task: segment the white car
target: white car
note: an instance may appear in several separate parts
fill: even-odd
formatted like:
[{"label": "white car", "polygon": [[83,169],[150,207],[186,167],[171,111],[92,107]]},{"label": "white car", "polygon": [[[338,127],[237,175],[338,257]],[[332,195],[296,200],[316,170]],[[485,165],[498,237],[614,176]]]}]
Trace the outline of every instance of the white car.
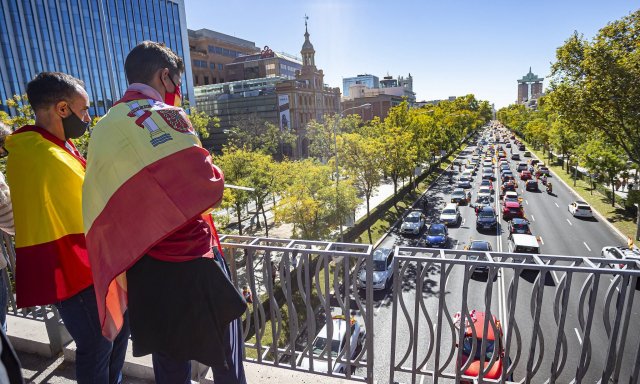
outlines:
[{"label": "white car", "polygon": [[[605,258],[616,260],[635,260],[640,265],[640,250],[636,249],[632,249],[625,247],[608,246],[610,247],[604,247],[601,252],[601,256]],[[626,264],[618,263],[613,264],[609,264],[614,268],[619,269],[624,268]]]},{"label": "white car", "polygon": [[479,200],[488,198],[490,201],[492,196],[491,190],[489,187],[485,186],[482,187],[481,186],[477,194],[477,199]]},{"label": "white car", "polygon": [[424,227],[426,219],[424,215],[419,211],[413,211],[406,215],[401,225],[400,231],[402,234],[406,234],[419,235]]},{"label": "white car", "polygon": [[586,202],[582,201],[575,201],[568,205],[568,209],[571,214],[575,217],[588,218],[594,218],[593,213],[591,207]]},{"label": "white car", "polygon": [[[394,250],[389,248],[377,248],[372,255],[373,263],[373,282],[372,280],[373,290],[382,290],[388,287],[393,275],[393,266]],[[366,288],[366,267],[363,265],[358,274],[358,284],[359,288],[364,289]]]},{"label": "white car", "polygon": [[[331,318],[333,328],[331,336],[328,331],[328,325],[325,325],[319,332],[310,348],[309,353],[313,355],[313,370],[318,372],[335,373],[342,373],[346,371],[346,363],[335,361],[340,354],[342,360],[350,360],[354,358],[359,345],[363,344],[365,337],[365,331],[360,325],[356,319],[352,317],[349,322],[351,331],[350,344],[350,353],[346,349],[346,328],[348,324],[344,315],[338,315]],[[297,364],[304,369],[310,369],[310,358],[308,354],[303,354],[301,361]],[[331,355],[332,369],[329,370],[328,358],[329,354]]]},{"label": "white car", "polygon": [[461,215],[458,206],[458,204],[454,203],[448,203],[445,207],[441,213],[440,217],[440,221],[446,225],[457,225],[461,220]]}]

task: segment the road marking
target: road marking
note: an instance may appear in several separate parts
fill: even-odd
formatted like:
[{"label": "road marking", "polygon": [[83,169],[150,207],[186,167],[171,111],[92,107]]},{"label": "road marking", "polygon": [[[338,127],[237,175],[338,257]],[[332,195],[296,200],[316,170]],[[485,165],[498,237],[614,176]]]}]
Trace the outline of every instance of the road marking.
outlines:
[{"label": "road marking", "polygon": [[572,224],[570,220],[568,219],[566,219],[570,226],[571,225],[572,227]]},{"label": "road marking", "polygon": [[375,310],[375,314],[378,314],[382,307],[388,304],[388,301],[389,297],[386,297]]},{"label": "road marking", "polygon": [[586,242],[583,242],[583,243],[588,250],[589,251],[591,251],[590,247],[588,246]]},{"label": "road marking", "polygon": [[576,335],[580,344],[582,345],[582,340],[580,336],[579,332],[577,328],[574,328]]},{"label": "road marking", "polygon": [[554,204],[557,205],[555,206],[559,208],[559,206],[555,201]]},{"label": "road marking", "polygon": [[535,219],[533,215],[531,215],[532,221],[535,221]]},{"label": "road marking", "polygon": [[539,239],[542,245],[544,245],[544,242],[541,236],[538,236]]},{"label": "road marking", "polygon": [[528,206],[529,205],[528,200],[525,200],[525,202]]},{"label": "road marking", "polygon": [[465,219],[463,217],[461,224],[462,225],[466,224],[465,223]]},{"label": "road marking", "polygon": [[426,375],[421,375],[420,384],[423,384],[425,376]]}]

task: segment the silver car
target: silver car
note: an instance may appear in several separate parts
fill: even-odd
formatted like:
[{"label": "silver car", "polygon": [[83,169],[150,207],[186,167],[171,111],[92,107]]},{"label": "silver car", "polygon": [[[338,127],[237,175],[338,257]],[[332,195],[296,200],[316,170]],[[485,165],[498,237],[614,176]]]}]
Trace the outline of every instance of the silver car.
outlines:
[{"label": "silver car", "polygon": [[423,228],[425,224],[425,216],[419,211],[412,211],[405,217],[401,225],[400,231],[402,234],[419,235]]},{"label": "silver car", "polygon": [[[383,290],[388,288],[393,275],[393,262],[394,254],[393,249],[387,248],[380,248],[375,250],[372,257],[373,259],[373,276],[372,285],[374,290]],[[366,277],[366,268],[364,267],[358,272],[358,284],[360,288],[365,289],[367,280]]]}]

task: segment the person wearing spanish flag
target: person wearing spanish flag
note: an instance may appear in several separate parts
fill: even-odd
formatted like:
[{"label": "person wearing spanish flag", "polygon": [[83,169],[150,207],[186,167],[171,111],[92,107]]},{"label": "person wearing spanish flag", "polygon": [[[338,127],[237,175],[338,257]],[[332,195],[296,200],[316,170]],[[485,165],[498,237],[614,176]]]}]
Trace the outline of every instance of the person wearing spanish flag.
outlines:
[{"label": "person wearing spanish flag", "polygon": [[93,128],[89,144],[87,169],[83,189],[83,213],[88,252],[96,288],[96,293],[103,334],[112,340],[122,326],[124,312],[128,311],[134,356],[152,355],[156,384],[190,383],[192,359],[212,367],[216,384],[246,383],[242,362],[243,350],[240,316],[246,311],[246,302],[231,281],[210,211],[221,202],[224,188],[223,174],[212,162],[210,154],[203,148],[184,110],[180,106],[180,89],[184,66],[183,60],[162,43],[145,41],[133,48],[125,60],[125,71],[129,85],[124,95]]},{"label": "person wearing spanish flag", "polygon": [[70,140],[82,136],[90,124],[88,96],[82,81],[64,73],[42,72],[27,84],[27,97],[35,115],[35,124],[22,127],[6,138],[4,147],[8,153],[6,172],[14,211],[16,259],[16,296],[18,308],[55,304],[66,327],[76,344],[76,379],[78,383],[119,383],[122,379],[121,371],[124,363],[129,333],[126,313],[123,319],[121,330],[110,339],[105,338],[101,332],[91,270],[88,258],[82,216],[82,185],[85,175],[86,161]]}]

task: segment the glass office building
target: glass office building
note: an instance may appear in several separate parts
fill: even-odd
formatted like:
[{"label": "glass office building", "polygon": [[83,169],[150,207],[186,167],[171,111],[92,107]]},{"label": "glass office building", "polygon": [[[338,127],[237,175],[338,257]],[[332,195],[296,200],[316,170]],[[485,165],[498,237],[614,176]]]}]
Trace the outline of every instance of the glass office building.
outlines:
[{"label": "glass office building", "polygon": [[379,78],[376,76],[368,74],[362,74],[355,77],[343,78],[343,96],[346,97],[350,96],[349,93],[349,88],[353,85],[360,84],[364,84],[368,88],[379,88],[380,86]]},{"label": "glass office building", "polygon": [[15,94],[25,94],[26,84],[38,73],[44,71],[56,71],[68,73],[84,81],[90,98],[92,115],[104,115],[109,107],[122,96],[127,84],[124,68],[124,61],[129,51],[140,42],[147,40],[163,42],[184,59],[186,69],[183,79],[183,95],[193,101],[193,87],[188,45],[184,0],[0,0],[0,100],[5,100]]}]

